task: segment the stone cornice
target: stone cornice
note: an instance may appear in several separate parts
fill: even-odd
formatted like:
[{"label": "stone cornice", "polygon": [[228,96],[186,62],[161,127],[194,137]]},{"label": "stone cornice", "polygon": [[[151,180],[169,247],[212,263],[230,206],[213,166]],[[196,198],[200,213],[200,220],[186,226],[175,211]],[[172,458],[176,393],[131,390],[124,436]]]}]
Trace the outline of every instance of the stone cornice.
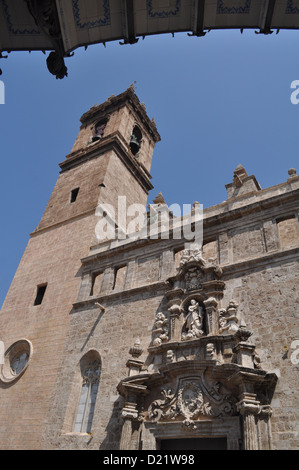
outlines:
[{"label": "stone cornice", "polygon": [[[130,298],[137,294],[147,291],[147,292],[151,292],[155,295],[160,293],[166,295],[169,289],[169,283],[165,280],[160,280],[149,284],[141,285],[137,287],[125,289],[118,291],[111,291],[87,298],[87,299],[73,303],[74,312],[84,309],[95,308],[97,303],[101,303],[115,299],[124,298]],[[295,248],[290,250],[278,251],[265,254],[256,258],[251,259],[222,266],[223,274],[223,279],[226,280],[231,275],[236,275],[236,273],[246,271],[246,273],[254,269],[260,268],[264,269],[265,264],[273,263],[280,263],[283,261],[294,261],[294,255],[299,255],[299,248]]]},{"label": "stone cornice", "polygon": [[102,115],[106,115],[108,113],[129,103],[139,118],[146,126],[147,130],[151,135],[155,142],[162,140],[158,132],[155,124],[153,120],[150,120],[145,110],[145,107],[141,105],[139,99],[135,93],[132,86],[126,90],[122,93],[116,96],[112,96],[101,105],[92,107],[91,109],[82,115],[80,121],[84,125],[89,122]]},{"label": "stone cornice", "polygon": [[[247,215],[261,214],[263,210],[272,209],[274,206],[278,208],[276,216],[280,216],[283,215],[281,208],[283,204],[293,203],[297,203],[299,196],[299,190],[294,190],[271,198],[255,202],[251,204],[217,214],[203,219],[203,229],[206,230],[215,228],[215,231],[219,231],[219,227],[221,227],[226,223],[238,220]],[[81,260],[83,264],[87,265],[88,264],[98,260],[102,260],[107,257],[115,256],[124,252],[125,251],[128,253],[146,246],[148,247],[153,246],[155,252],[162,252],[161,243],[163,243],[163,249],[172,248],[178,244],[177,240],[171,239],[171,228],[168,243],[164,244],[165,240],[160,239],[140,239],[129,241],[107,249],[101,252],[92,254]],[[279,251],[271,252],[264,255],[271,257],[276,256]],[[260,255],[259,257],[252,259],[253,262],[262,257]],[[152,254],[149,249],[148,255]],[[233,263],[234,266],[240,263]],[[179,242],[184,243],[183,239]],[[251,221],[253,224],[255,221]],[[243,263],[249,263],[247,261]]]},{"label": "stone cornice", "polygon": [[[223,273],[223,278],[225,279],[231,275],[233,276],[238,273],[245,271],[247,273],[252,270],[259,268],[264,269],[266,265],[284,262],[293,261],[297,259],[299,260],[299,247],[295,247],[287,250],[276,251],[265,253],[256,257],[242,261],[230,263],[230,264],[221,266]],[[294,256],[297,255],[297,257]]]},{"label": "stone cornice", "polygon": [[[218,207],[220,212],[209,217],[208,212],[211,208],[204,209],[204,217],[203,221],[204,229],[214,225],[236,220],[247,215],[257,214],[262,212],[262,211],[276,207],[280,209],[282,205],[292,202],[298,203],[299,197],[299,189],[297,189],[263,199],[259,199],[255,201],[245,205],[231,209],[228,206],[237,201],[229,200],[222,203],[217,206],[213,206],[216,211]],[[259,197],[260,192],[258,192],[256,197]],[[279,215],[279,211],[277,211],[277,215]]]},{"label": "stone cornice", "polygon": [[79,310],[93,308],[97,307],[97,303],[101,304],[114,299],[125,298],[131,298],[136,294],[140,294],[140,292],[145,291],[151,292],[151,291],[155,294],[159,293],[164,294],[167,289],[169,288],[167,282],[163,280],[140,286],[123,290],[117,291],[111,291],[94,296],[92,296],[84,300],[78,301],[73,303],[73,311],[70,313],[74,313]]},{"label": "stone cornice", "polygon": [[78,151],[68,155],[65,160],[59,164],[62,172],[67,171],[89,160],[100,157],[110,151],[113,150],[125,165],[147,193],[150,190],[154,188],[150,181],[151,176],[130,153],[127,145],[119,132],[118,131],[105,138],[105,137],[96,143],[87,147],[83,150]]}]

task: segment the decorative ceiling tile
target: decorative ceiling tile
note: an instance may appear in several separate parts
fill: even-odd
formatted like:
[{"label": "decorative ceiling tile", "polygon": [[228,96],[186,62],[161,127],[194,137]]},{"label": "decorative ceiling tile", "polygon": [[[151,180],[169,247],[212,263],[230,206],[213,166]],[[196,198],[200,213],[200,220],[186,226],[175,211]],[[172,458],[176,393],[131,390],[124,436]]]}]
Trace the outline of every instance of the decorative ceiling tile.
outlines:
[{"label": "decorative ceiling tile", "polygon": [[250,10],[250,8],[251,0],[218,0],[217,3],[217,14],[248,14]]},{"label": "decorative ceiling tile", "polygon": [[286,12],[284,13],[289,14],[299,14],[299,1],[297,0],[288,0],[287,3]]},{"label": "decorative ceiling tile", "polygon": [[73,7],[73,11],[76,27],[80,29],[87,29],[96,27],[107,26],[111,23],[110,13],[109,0],[103,0],[99,1],[93,0],[89,0],[88,2],[81,0],[72,0]]},{"label": "decorative ceiling tile", "polygon": [[166,1],[152,0],[147,0],[147,8],[148,16],[154,18],[168,18],[172,16],[176,16],[180,12],[181,8],[181,0],[170,0]]}]

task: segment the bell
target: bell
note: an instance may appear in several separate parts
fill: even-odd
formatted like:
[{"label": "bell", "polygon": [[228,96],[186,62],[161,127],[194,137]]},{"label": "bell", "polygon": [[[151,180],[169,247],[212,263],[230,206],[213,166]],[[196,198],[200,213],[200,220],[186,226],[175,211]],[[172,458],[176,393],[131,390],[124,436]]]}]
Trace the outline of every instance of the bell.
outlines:
[{"label": "bell", "polygon": [[140,143],[136,136],[133,133],[131,136],[130,142],[130,146],[131,150],[134,155],[139,151],[140,147]]}]

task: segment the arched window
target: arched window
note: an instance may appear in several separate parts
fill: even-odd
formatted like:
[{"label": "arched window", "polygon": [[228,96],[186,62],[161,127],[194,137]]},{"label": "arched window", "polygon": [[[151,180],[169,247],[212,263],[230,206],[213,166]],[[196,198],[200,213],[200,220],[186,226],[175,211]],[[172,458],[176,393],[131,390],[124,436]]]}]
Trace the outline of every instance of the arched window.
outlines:
[{"label": "arched window", "polygon": [[142,134],[138,126],[135,126],[133,129],[130,140],[130,146],[132,154],[135,155],[139,152],[141,146]]},{"label": "arched window", "polygon": [[90,433],[91,431],[93,417],[98,390],[101,371],[101,363],[99,355],[96,351],[90,351],[81,359],[80,364],[82,383],[80,399],[78,404],[74,428],[74,432],[79,433]]},{"label": "arched window", "polygon": [[108,121],[104,120],[96,123],[94,127],[94,132],[92,137],[92,141],[96,141],[101,139],[103,137],[107,122]]}]

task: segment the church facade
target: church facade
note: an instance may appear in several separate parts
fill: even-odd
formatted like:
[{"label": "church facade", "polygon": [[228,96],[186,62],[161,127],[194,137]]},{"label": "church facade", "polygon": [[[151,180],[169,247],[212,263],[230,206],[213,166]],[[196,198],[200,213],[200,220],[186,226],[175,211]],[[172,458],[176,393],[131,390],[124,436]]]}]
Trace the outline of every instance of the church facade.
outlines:
[{"label": "church facade", "polygon": [[[299,179],[295,169],[290,169],[281,184],[265,189],[240,164],[233,173],[232,182],[226,185],[227,200],[204,210],[200,221],[202,236],[200,242],[187,240],[184,228],[188,221],[192,234],[196,228],[198,203],[194,203],[190,216],[180,221],[178,237],[177,220],[159,193],[147,215],[139,226],[131,207],[146,207],[148,193],[152,188],[150,170],[154,146],[160,139],[154,120],[150,120],[143,105],[131,87],[124,92],[91,109],[82,116],[80,130],[71,152],[60,165],[60,174],[40,223],[31,236],[0,313],[0,327],[3,350],[0,367],[0,449],[194,450],[199,449],[259,450],[296,449],[299,445],[298,377],[299,363],[299,309],[298,286],[299,234],[298,209]],[[128,234],[127,227],[131,224],[136,230]]]}]

